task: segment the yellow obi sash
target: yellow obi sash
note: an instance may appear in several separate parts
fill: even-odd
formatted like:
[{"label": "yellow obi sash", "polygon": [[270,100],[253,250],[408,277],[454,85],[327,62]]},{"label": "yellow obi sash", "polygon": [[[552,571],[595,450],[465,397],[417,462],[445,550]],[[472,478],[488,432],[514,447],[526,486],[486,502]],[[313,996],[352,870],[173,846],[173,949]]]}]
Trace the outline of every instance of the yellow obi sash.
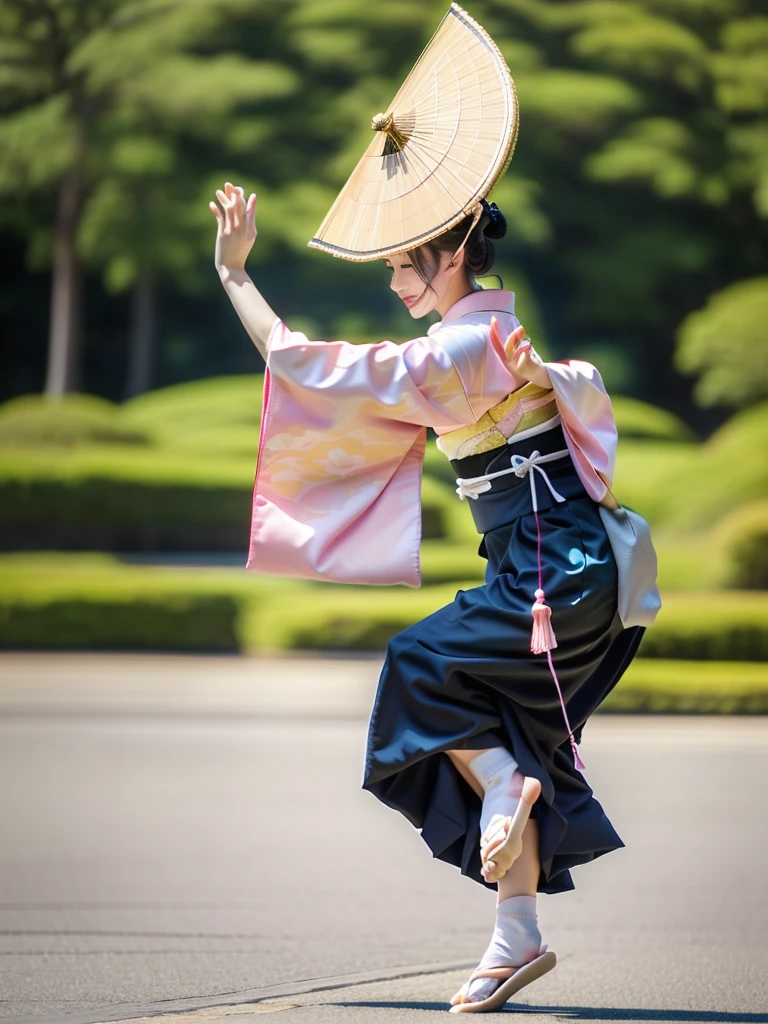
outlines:
[{"label": "yellow obi sash", "polygon": [[436,443],[438,448],[452,461],[489,451],[506,444],[513,435],[540,425],[557,415],[557,408],[553,390],[528,382],[488,411],[473,425],[459,428],[439,436]]}]

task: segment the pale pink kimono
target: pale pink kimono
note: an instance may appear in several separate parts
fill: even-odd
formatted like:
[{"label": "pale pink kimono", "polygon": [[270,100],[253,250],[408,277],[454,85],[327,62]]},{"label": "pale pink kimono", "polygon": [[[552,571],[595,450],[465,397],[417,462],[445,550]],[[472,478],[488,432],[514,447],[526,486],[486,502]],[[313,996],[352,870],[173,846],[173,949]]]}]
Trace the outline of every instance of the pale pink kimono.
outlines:
[{"label": "pale pink kimono", "polygon": [[[527,382],[508,369],[503,348],[494,346],[490,331],[491,317],[497,317],[502,340],[518,326],[512,292],[488,289],[466,295],[421,337],[406,342],[353,345],[343,341],[311,341],[276,319],[269,337],[260,445],[254,493],[248,569],[262,573],[358,584],[420,584],[421,481],[427,426],[442,434],[475,423],[485,412]],[[612,482],[617,436],[610,400],[596,368],[580,359],[547,363],[565,436],[577,472],[590,496],[600,502]]]}]

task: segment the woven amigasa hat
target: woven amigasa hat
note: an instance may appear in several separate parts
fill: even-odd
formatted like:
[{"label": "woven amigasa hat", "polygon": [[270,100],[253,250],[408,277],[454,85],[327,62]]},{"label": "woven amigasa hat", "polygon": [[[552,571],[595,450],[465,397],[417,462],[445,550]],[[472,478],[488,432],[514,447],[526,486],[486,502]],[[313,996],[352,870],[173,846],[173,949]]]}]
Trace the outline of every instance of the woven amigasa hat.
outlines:
[{"label": "woven amigasa hat", "polygon": [[468,214],[479,215],[478,205],[504,173],[512,157],[518,131],[518,107],[514,83],[503,56],[489,34],[454,2],[389,107],[371,120],[374,137],[309,245],[346,260],[369,261],[423,245],[458,223]]}]

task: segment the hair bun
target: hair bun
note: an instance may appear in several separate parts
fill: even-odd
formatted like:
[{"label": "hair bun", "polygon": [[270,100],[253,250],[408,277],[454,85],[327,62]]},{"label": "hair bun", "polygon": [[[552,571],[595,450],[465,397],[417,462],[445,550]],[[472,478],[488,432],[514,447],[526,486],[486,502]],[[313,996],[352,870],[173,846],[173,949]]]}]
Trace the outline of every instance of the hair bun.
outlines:
[{"label": "hair bun", "polygon": [[489,219],[484,228],[484,234],[487,238],[494,239],[498,239],[505,236],[507,228],[507,224],[506,219],[498,207],[495,202],[488,204],[484,198],[482,201],[483,208]]}]

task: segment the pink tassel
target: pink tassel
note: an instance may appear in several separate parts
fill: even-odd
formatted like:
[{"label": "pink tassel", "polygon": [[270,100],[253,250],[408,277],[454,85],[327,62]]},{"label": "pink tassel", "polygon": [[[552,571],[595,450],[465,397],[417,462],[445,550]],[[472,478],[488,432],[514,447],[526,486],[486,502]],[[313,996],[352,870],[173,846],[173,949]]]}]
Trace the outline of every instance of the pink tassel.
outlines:
[{"label": "pink tassel", "polygon": [[579,755],[578,748],[574,738],[571,736],[570,740],[574,758],[575,767],[580,771],[584,771],[586,767]]},{"label": "pink tassel", "polygon": [[557,641],[551,623],[551,609],[545,602],[545,595],[543,589],[539,588],[535,592],[536,601],[532,607],[533,625],[531,639],[531,652],[535,654],[543,653],[557,647]]},{"label": "pink tassel", "polygon": [[534,513],[537,531],[537,554],[539,587],[535,592],[536,601],[532,607],[533,624],[531,642],[531,652],[535,654],[546,653],[550,672],[556,687],[565,725],[567,729],[576,769],[582,772],[586,766],[580,757],[577,745],[569,721],[566,707],[550,651],[558,645],[551,623],[551,608],[545,604],[545,594],[542,588],[541,537],[538,513],[534,502]]}]

